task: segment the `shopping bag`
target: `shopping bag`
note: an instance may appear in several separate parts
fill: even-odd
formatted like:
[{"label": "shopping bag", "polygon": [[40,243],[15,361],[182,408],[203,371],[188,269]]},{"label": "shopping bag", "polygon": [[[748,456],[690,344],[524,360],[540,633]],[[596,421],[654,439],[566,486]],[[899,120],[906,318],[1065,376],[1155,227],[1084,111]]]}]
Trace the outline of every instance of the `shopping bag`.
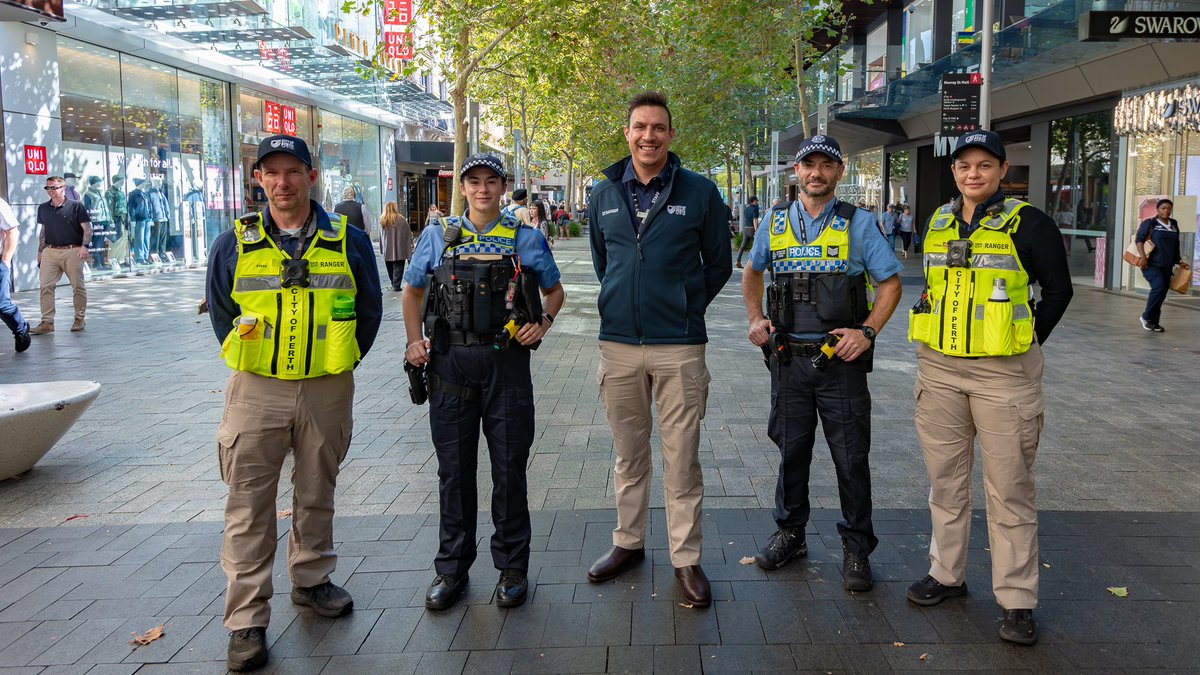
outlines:
[{"label": "shopping bag", "polygon": [[1181,294],[1189,294],[1192,277],[1192,270],[1181,265],[1176,267],[1169,284],[1171,290]]}]

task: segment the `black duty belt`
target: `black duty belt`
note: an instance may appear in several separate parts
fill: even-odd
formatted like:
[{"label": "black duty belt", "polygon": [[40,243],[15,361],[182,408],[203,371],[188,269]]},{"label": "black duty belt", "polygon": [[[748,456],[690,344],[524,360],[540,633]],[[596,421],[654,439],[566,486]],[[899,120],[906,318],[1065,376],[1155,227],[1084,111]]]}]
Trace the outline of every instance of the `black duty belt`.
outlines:
[{"label": "black duty belt", "polygon": [[481,399],[480,389],[461,386],[452,382],[449,382],[432,373],[428,373],[428,386],[431,391],[441,391],[445,393],[459,398],[464,401],[473,401]]},{"label": "black duty belt", "polygon": [[451,346],[473,346],[486,344],[491,345],[493,341],[493,336],[483,336],[477,333],[462,331],[450,331],[448,334],[448,344]]},{"label": "black duty belt", "polygon": [[810,358],[821,352],[819,351],[823,341],[796,341],[788,339],[785,344],[793,356],[807,357]]}]

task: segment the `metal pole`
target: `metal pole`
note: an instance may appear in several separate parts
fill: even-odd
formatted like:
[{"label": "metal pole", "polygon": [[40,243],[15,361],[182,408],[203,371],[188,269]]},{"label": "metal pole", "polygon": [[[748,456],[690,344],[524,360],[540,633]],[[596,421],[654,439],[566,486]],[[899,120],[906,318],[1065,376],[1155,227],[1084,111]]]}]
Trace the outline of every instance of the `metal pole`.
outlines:
[{"label": "metal pole", "polygon": [[983,25],[982,38],[980,72],[983,80],[980,95],[980,125],[982,129],[990,129],[991,121],[992,58],[993,48],[994,0],[981,0],[983,4],[982,21]]}]

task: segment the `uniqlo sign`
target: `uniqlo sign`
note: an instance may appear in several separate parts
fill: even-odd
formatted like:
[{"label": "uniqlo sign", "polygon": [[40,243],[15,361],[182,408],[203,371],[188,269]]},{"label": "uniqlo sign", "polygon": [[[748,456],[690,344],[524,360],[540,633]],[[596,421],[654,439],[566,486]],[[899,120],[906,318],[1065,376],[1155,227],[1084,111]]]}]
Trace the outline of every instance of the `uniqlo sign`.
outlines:
[{"label": "uniqlo sign", "polygon": [[401,59],[412,59],[414,54],[414,50],[411,33],[403,32],[384,32],[385,42],[385,53],[388,58]]},{"label": "uniqlo sign", "polygon": [[280,104],[272,101],[264,101],[263,127],[266,132],[273,134],[277,134],[282,133],[282,125],[281,121],[282,113]]},{"label": "uniqlo sign", "polygon": [[27,175],[47,175],[47,151],[45,146],[38,146],[24,145],[25,167],[25,171]]},{"label": "uniqlo sign", "polygon": [[412,4],[411,0],[384,0],[384,25],[390,25],[405,26],[410,24],[412,19]]},{"label": "uniqlo sign", "polygon": [[281,125],[282,133],[293,136],[297,135],[297,125],[296,108],[289,106],[281,106]]}]

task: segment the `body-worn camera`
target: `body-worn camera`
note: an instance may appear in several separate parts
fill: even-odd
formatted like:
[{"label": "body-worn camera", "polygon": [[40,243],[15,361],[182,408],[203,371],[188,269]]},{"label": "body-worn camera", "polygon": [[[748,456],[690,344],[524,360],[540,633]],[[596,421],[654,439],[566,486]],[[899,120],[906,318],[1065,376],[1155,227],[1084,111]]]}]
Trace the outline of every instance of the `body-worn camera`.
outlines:
[{"label": "body-worn camera", "polygon": [[946,262],[947,267],[954,267],[967,268],[971,266],[972,252],[972,242],[968,239],[958,239],[947,242]]},{"label": "body-worn camera", "polygon": [[309,269],[309,261],[305,259],[288,259],[283,262],[281,273],[281,283],[282,287],[286,288],[294,286],[307,287],[310,285]]}]

